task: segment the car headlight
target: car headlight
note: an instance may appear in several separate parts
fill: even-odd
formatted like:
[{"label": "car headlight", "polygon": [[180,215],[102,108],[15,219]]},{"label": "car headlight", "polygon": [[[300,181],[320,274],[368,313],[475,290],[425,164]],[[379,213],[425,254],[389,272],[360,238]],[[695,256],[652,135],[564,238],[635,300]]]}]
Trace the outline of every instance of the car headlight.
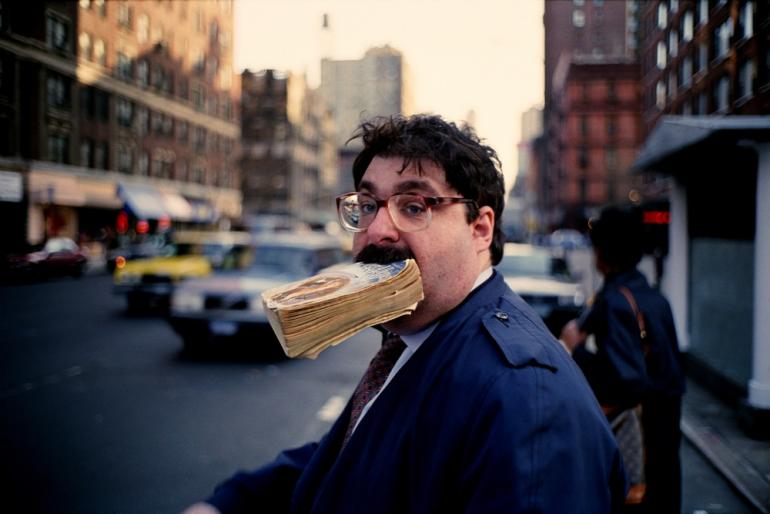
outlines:
[{"label": "car headlight", "polygon": [[204,309],[204,299],[202,294],[194,293],[182,290],[178,290],[173,293],[171,301],[172,310],[184,312],[201,311]]}]

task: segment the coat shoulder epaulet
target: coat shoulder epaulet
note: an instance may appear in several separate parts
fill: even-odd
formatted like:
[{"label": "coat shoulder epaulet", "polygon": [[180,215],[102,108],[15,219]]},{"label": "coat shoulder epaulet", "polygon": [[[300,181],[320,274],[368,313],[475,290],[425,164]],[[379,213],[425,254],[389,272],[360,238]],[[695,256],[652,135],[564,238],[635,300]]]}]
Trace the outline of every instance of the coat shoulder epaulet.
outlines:
[{"label": "coat shoulder epaulet", "polygon": [[498,303],[482,316],[482,323],[488,333],[500,349],[510,365],[517,367],[532,365],[538,365],[556,371],[560,360],[557,352],[564,352],[552,335],[527,304],[517,296],[510,297],[506,295]]}]

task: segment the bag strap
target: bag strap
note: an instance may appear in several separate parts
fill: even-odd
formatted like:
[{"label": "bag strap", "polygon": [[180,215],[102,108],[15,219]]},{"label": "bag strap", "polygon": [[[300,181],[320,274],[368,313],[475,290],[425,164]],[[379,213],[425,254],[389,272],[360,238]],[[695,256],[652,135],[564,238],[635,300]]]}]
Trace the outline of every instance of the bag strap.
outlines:
[{"label": "bag strap", "polygon": [[649,346],[646,342],[647,332],[643,314],[640,310],[631,291],[625,286],[618,286],[618,290],[623,294],[630,306],[636,318],[639,330],[640,338],[641,339],[644,353],[647,354],[649,350]]}]

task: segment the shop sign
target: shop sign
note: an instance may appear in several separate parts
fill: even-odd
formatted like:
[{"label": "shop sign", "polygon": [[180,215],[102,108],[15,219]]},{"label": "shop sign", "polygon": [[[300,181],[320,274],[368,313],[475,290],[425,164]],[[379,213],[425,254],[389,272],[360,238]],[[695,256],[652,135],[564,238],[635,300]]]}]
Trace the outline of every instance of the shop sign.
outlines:
[{"label": "shop sign", "polygon": [[23,195],[22,174],[13,172],[0,171],[0,201],[7,202],[21,202]]}]

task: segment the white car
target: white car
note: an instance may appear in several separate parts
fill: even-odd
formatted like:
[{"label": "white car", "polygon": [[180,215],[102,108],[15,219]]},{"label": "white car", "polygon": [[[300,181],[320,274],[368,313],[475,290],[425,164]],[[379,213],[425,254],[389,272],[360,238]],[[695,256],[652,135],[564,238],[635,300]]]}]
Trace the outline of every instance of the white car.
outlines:
[{"label": "white car", "polygon": [[544,321],[553,334],[558,336],[564,324],[578,315],[585,305],[586,297],[582,287],[570,274],[566,261],[562,258],[555,256],[549,249],[526,244],[506,243],[502,260],[496,267],[497,271],[502,274],[506,283],[530,305]]},{"label": "white car", "polygon": [[187,280],[175,289],[171,299],[170,315],[167,319],[174,329],[183,339],[185,350],[195,352],[218,349],[247,350],[251,353],[263,355],[278,355],[279,344],[270,327],[262,305],[261,294],[265,290],[314,275],[322,269],[348,259],[336,238],[310,232],[271,234],[256,242],[252,264],[241,270],[215,273],[209,277]]}]

